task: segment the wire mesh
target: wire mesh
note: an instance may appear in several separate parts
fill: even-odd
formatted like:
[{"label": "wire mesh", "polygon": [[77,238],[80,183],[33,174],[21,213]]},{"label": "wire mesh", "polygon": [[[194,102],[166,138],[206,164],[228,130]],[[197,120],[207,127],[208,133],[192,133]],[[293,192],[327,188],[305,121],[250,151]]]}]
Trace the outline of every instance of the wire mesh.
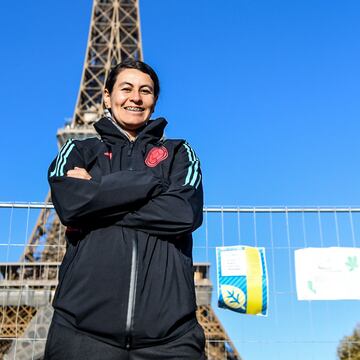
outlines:
[{"label": "wire mesh", "polygon": [[[309,247],[360,247],[360,208],[342,207],[239,207],[211,206],[204,208],[204,225],[194,233],[194,262],[210,264],[209,276],[214,289],[210,304],[216,316],[214,324],[220,319],[229,338],[218,339],[207,332],[207,342],[222,346],[221,355],[212,355],[207,345],[208,359],[232,359],[232,343],[244,360],[265,358],[274,360],[289,359],[336,359],[340,341],[347,335],[351,335],[360,317],[360,302],[354,300],[340,301],[297,301],[295,284],[294,250]],[[63,239],[64,228],[60,226],[53,230],[54,219],[53,214],[47,218],[42,235],[34,243],[30,230],[39,225],[39,217],[49,204],[16,204],[2,203],[0,209],[0,335],[0,358],[9,359],[41,359],[48,327],[52,314],[50,303],[56,286],[59,262],[41,256],[49,249],[55,249],[60,259],[65,249]],[[269,312],[267,317],[244,315],[217,308],[215,250],[217,246],[227,246],[242,245],[265,247],[269,280]],[[347,359],[358,360],[350,350],[359,345],[356,339],[349,338],[345,345],[350,351],[346,352]],[[33,262],[26,260],[23,255],[30,248],[36,256]],[[206,287],[196,291],[210,291]]]},{"label": "wire mesh", "polygon": [[[225,327],[229,337],[235,345],[243,359],[336,359],[338,345],[345,335],[352,333],[360,317],[360,302],[355,300],[321,301],[298,301],[296,296],[294,250],[310,247],[324,248],[329,247],[359,247],[360,221],[359,209],[346,207],[275,207],[271,208],[259,207],[235,207],[229,208],[217,206],[205,209],[205,225],[195,234],[194,259],[211,263],[210,276],[216,289],[215,248],[219,246],[245,245],[264,247],[266,252],[269,281],[269,313],[267,317],[260,317],[238,314],[230,311],[217,308],[217,295],[215,290],[212,296],[212,306]],[[349,359],[357,360],[351,355]]]}]

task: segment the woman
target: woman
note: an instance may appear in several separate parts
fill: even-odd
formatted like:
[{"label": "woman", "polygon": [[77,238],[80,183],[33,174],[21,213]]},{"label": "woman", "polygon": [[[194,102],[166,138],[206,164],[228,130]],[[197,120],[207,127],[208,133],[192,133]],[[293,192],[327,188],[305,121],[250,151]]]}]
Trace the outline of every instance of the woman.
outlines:
[{"label": "woman", "polygon": [[192,265],[192,232],[201,225],[203,198],[199,161],[191,147],[184,140],[166,140],[162,134],[167,123],[165,119],[149,120],[159,95],[159,80],[153,69],[141,61],[127,60],[113,68],[106,82],[104,96],[105,116],[94,125],[101,139],[70,140],[64,145],[49,169],[49,180],[54,206],[63,224],[67,226],[67,250],[60,270],[58,286],[53,304],[55,310],[46,345],[45,359],[101,359],[105,360],[178,359],[191,360],[204,359],[204,334],[195,317],[196,304]]}]

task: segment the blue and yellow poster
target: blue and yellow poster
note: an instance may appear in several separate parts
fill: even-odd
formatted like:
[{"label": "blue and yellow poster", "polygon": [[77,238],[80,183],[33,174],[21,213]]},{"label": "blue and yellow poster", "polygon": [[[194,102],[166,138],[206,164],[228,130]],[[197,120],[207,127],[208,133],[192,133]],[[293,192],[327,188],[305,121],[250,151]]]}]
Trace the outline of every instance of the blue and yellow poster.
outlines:
[{"label": "blue and yellow poster", "polygon": [[266,264],[265,249],[263,248],[252,247],[239,245],[239,246],[216,247],[217,271],[218,297],[218,307],[245,314],[262,315],[267,316],[268,292],[268,280]]}]

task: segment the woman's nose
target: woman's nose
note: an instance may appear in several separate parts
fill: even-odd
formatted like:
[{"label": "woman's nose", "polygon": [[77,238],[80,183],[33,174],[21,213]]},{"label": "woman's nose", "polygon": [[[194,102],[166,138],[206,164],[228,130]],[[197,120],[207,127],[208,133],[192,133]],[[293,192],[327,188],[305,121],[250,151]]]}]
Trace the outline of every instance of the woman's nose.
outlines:
[{"label": "woman's nose", "polygon": [[141,96],[140,92],[136,91],[132,91],[131,93],[131,97],[130,100],[136,103],[142,102]]}]

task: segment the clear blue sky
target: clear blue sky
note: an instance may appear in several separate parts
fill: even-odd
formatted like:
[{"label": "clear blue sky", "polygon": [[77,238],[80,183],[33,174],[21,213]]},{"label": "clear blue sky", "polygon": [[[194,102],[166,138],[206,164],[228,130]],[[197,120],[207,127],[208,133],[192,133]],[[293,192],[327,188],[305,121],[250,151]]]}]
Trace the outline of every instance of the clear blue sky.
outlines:
[{"label": "clear blue sky", "polygon": [[[162,90],[156,114],[168,118],[167,137],[186,138],[193,145],[202,161],[206,203],[223,205],[360,205],[359,139],[360,120],[360,2],[356,0],[339,1],[331,0],[271,0],[183,1],[166,0],[140,1],[144,59],[156,69],[161,80]],[[0,179],[0,201],[43,201],[47,192],[46,169],[57,151],[55,134],[68,118],[72,117],[78,92],[88,33],[92,0],[32,1],[0,2],[0,39],[1,43],[0,72],[2,84],[0,88],[2,135],[0,145],[0,161],[3,170]],[[245,360],[258,359],[249,344],[246,354],[239,349]],[[238,339],[236,321],[228,324],[230,334]],[[260,328],[266,320],[253,319],[249,327]],[[316,354],[315,359],[334,359],[332,344],[331,355]],[[358,314],[344,331],[349,333],[358,318]],[[222,315],[225,321],[235,319],[232,315]],[[353,309],[360,309],[357,302]]]}]

